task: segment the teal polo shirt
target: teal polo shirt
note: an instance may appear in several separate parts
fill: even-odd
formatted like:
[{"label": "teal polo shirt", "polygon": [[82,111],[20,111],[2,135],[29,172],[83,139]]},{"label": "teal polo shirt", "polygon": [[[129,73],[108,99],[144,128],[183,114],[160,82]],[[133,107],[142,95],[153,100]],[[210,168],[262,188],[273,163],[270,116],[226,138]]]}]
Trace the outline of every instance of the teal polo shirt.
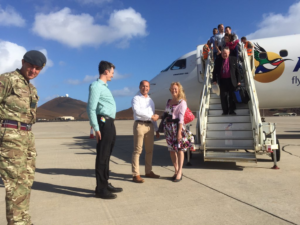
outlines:
[{"label": "teal polo shirt", "polygon": [[87,113],[90,121],[90,125],[92,126],[95,131],[99,131],[99,127],[97,119],[97,115],[101,115],[110,117],[114,119],[115,119],[116,111],[116,106],[115,101],[111,92],[108,88],[108,84],[104,83],[102,80],[98,79],[99,80],[95,81],[90,85],[89,90],[89,95],[87,109]]}]

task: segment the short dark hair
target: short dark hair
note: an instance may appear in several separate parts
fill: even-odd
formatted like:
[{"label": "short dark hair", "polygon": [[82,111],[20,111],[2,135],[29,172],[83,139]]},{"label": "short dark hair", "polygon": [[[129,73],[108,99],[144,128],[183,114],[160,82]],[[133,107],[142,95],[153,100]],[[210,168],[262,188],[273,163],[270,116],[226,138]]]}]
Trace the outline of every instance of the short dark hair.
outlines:
[{"label": "short dark hair", "polygon": [[219,29],[222,25],[223,27],[223,24],[219,24],[218,27]]},{"label": "short dark hair", "polygon": [[227,46],[225,46],[222,50],[222,51],[225,50],[229,50],[230,52],[230,48]]},{"label": "short dark hair", "polygon": [[230,26],[226,26],[225,29],[227,29],[227,28],[231,30],[231,27]]},{"label": "short dark hair", "polygon": [[225,36],[228,37],[230,42],[232,42],[234,39],[232,34],[226,33]]},{"label": "short dark hair", "polygon": [[140,83],[139,88],[143,83],[144,82],[148,82],[148,83],[150,87],[150,82],[147,80],[142,80]]},{"label": "short dark hair", "polygon": [[241,40],[247,40],[247,38],[246,37],[242,37]]},{"label": "short dark hair", "polygon": [[98,68],[99,72],[100,75],[104,73],[106,71],[104,70],[109,70],[110,72],[111,68],[114,68],[115,70],[115,66],[111,63],[107,61],[101,61],[99,64]]},{"label": "short dark hair", "polygon": [[213,32],[215,30],[219,30],[217,28],[213,28]]}]

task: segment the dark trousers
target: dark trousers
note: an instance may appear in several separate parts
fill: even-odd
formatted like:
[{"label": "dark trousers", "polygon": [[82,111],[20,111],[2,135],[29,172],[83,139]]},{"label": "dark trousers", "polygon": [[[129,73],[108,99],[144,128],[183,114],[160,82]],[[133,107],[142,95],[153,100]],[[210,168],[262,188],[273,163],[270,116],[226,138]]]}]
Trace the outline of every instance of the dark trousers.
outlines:
[{"label": "dark trousers", "polygon": [[101,192],[106,191],[108,186],[109,172],[109,164],[116,137],[116,131],[113,119],[106,119],[106,122],[104,122],[100,121],[100,116],[98,116],[98,122],[101,134],[101,139],[97,144],[97,148],[96,146],[97,151],[96,162],[95,170],[96,176],[96,181],[97,185],[96,188],[96,192]]},{"label": "dark trousers", "polygon": [[228,114],[228,112],[234,111],[236,107],[235,105],[233,93],[234,91],[234,87],[232,84],[231,78],[222,78],[220,81],[220,97],[223,113]]}]

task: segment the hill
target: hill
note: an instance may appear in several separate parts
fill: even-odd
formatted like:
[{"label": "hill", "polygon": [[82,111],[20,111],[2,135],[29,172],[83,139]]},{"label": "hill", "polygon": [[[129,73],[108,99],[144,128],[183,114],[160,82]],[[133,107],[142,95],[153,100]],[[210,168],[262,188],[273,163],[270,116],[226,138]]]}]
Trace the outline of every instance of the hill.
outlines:
[{"label": "hill", "polygon": [[[116,119],[119,120],[133,120],[133,111],[131,107],[125,110],[120,111],[116,113]],[[164,112],[156,110],[155,113],[159,115],[160,115]]]},{"label": "hill", "polygon": [[37,112],[37,118],[40,119],[49,119],[51,120],[57,118],[55,117],[64,116],[72,116],[77,120],[86,120],[88,119],[86,111],[87,103],[82,101],[67,97],[58,97],[54,99],[53,99],[38,107]]},{"label": "hill", "polygon": [[[37,110],[37,119],[42,119],[53,120],[58,117],[63,116],[73,116],[77,120],[88,120],[88,116],[86,111],[87,103],[82,101],[67,97],[58,97],[47,102],[41,106]],[[272,109],[260,110],[262,116],[271,116],[276,113],[280,112],[292,112],[296,113],[300,115],[300,108],[292,108],[290,109]],[[127,109],[120,111],[116,113],[116,120],[133,120],[133,112],[131,107]],[[157,111],[154,113],[161,115],[163,111]]]}]

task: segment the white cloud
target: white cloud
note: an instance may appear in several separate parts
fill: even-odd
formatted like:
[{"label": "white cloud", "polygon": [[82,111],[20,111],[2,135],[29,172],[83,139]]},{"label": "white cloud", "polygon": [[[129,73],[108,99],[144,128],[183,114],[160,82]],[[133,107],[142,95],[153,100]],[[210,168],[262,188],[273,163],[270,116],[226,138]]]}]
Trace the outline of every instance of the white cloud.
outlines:
[{"label": "white cloud", "polygon": [[270,37],[287,35],[296,34],[300,33],[300,25],[299,27],[300,21],[300,2],[299,2],[290,6],[290,7],[287,14],[288,15],[276,14],[271,13],[263,15],[263,19],[258,25],[259,29],[253,33],[247,35],[247,38],[250,39],[263,38]]},{"label": "white cloud", "polygon": [[7,26],[14,26],[21,27],[25,26],[25,21],[22,17],[22,16],[17,13],[14,9],[13,7],[9,6],[6,7],[6,9],[2,9],[1,5],[0,8],[0,25]]},{"label": "white cloud", "polygon": [[17,68],[21,68],[22,65],[21,60],[22,60],[25,53],[26,53],[26,49],[23,47],[11,42],[5,41],[1,41],[0,39],[0,74],[7,72],[13,71]]},{"label": "white cloud", "polygon": [[81,4],[91,4],[100,5],[104,3],[108,3],[114,1],[112,0],[75,0]]},{"label": "white cloud", "polygon": [[[99,77],[99,75],[92,76],[88,75],[86,75],[83,80],[74,79],[70,79],[66,80],[66,83],[72,85],[77,85],[85,83],[90,83],[98,79]],[[130,75],[121,75],[116,69],[114,72],[114,78],[113,76],[112,80],[116,80],[123,79],[129,76]]]},{"label": "white cloud", "polygon": [[114,97],[119,97],[134,96],[136,94],[137,90],[137,88],[133,88],[125,87],[123,89],[119,90],[113,90],[112,93]]},{"label": "white cloud", "polygon": [[47,54],[47,50],[45,49],[40,49],[39,51],[43,53],[46,57],[47,59],[46,66],[42,69],[41,74],[45,73],[48,68],[53,66],[54,65],[52,60],[48,58]]},{"label": "white cloud", "polygon": [[65,8],[59,11],[46,14],[41,13],[36,15],[33,27],[33,32],[46,39],[54,40],[66,45],[77,48],[86,45],[91,46],[95,46],[117,42],[121,43],[121,47],[128,46],[131,38],[138,37],[142,37],[147,35],[146,28],[146,20],[137,12],[131,8],[115,11],[111,14],[107,25],[103,25],[95,24],[94,18],[88,14],[82,14],[78,15],[72,14],[70,8]]},{"label": "white cloud", "polygon": [[[14,71],[17,68],[21,69],[22,65],[21,61],[22,61],[24,54],[28,51],[22,46],[20,46],[14,43],[6,41],[1,41],[0,39],[0,74],[2,73]],[[45,73],[45,72],[48,68],[53,66],[53,64],[52,60],[47,57],[47,50],[45,49],[40,49],[41,52],[46,55],[47,61],[45,68],[41,71],[41,73]]]}]

